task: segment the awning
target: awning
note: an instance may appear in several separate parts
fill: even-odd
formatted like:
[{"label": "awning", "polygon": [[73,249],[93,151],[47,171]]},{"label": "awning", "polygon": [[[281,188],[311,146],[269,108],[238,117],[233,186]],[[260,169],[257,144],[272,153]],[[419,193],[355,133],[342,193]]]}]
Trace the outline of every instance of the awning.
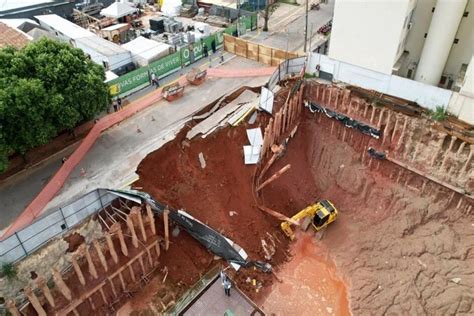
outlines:
[{"label": "awning", "polygon": [[120,2],[115,2],[106,8],[101,10],[100,14],[106,17],[110,17],[115,18],[117,19],[125,16],[130,15],[138,11],[137,9],[133,7],[129,4]]}]

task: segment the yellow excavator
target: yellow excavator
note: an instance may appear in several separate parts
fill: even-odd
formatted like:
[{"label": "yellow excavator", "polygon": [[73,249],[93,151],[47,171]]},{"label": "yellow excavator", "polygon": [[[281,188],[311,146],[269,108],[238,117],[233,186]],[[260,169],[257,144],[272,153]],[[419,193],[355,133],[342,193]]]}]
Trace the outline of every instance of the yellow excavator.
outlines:
[{"label": "yellow excavator", "polygon": [[[301,223],[301,228],[305,231],[308,227],[310,223],[312,225],[316,232],[319,231],[328,225],[336,220],[338,213],[337,209],[334,206],[329,200],[322,200],[317,203],[310,205],[293,216],[291,219],[297,222]],[[292,240],[296,237],[291,227],[291,223],[287,221],[281,223],[281,228],[285,234]],[[299,221],[303,219],[302,222]]]}]

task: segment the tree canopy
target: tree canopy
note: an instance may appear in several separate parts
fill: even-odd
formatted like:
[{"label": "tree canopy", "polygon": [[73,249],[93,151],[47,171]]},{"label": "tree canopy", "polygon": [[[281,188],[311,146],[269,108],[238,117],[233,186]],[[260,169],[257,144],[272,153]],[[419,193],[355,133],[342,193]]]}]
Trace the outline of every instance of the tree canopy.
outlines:
[{"label": "tree canopy", "polygon": [[74,128],[79,123],[91,119],[98,113],[106,109],[110,101],[108,86],[104,83],[105,75],[103,67],[92,62],[81,50],[53,40],[44,38],[36,42],[31,43],[19,51],[10,47],[0,49],[0,173],[6,169],[9,154],[18,153],[24,155],[29,149],[45,144],[62,131]]}]

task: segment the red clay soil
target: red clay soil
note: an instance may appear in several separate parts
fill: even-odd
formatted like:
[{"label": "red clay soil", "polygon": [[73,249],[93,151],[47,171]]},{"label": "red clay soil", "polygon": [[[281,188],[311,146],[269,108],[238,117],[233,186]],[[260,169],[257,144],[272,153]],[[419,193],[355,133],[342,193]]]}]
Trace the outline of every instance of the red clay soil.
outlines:
[{"label": "red clay soil", "polygon": [[[328,249],[330,258],[335,261],[338,273],[345,280],[349,290],[350,309],[353,315],[406,314],[472,314],[474,307],[472,303],[472,268],[474,258],[471,254],[473,245],[472,228],[473,215],[464,213],[457,206],[458,200],[449,201],[450,191],[432,182],[428,183],[422,194],[424,178],[406,171],[388,161],[369,161],[366,151],[369,144],[379,149],[381,142],[347,127],[322,115],[313,115],[306,110],[297,134],[290,142],[285,156],[270,169],[269,175],[290,162],[293,167],[279,179],[263,189],[264,204],[290,216],[306,205],[322,198],[333,200],[339,211],[339,219],[329,226],[321,243]],[[345,309],[336,308],[333,312],[337,313]],[[290,202],[285,196],[290,196],[294,199]]]},{"label": "red clay soil", "polygon": [[69,235],[65,237],[64,238],[65,241],[68,242],[68,248],[67,252],[75,252],[82,243],[84,243],[85,239],[83,236],[76,232],[74,233]]},{"label": "red clay soil", "polygon": [[[336,265],[336,273],[347,285],[351,312],[356,315],[379,314],[424,314],[472,312],[471,268],[474,261],[472,257],[472,214],[462,214],[456,207],[457,201],[446,202],[450,192],[434,183],[427,183],[424,195],[420,193],[423,178],[404,170],[388,161],[372,161],[370,165],[366,150],[369,144],[378,149],[381,140],[375,140],[326,117],[311,114],[305,109],[301,123],[294,139],[290,140],[285,154],[267,173],[265,179],[288,163],[292,168],[278,179],[263,189],[261,195],[264,205],[289,216],[293,215],[304,207],[322,198],[330,199],[335,203],[340,215],[337,221],[328,228],[321,242]],[[258,210],[252,196],[252,177],[255,167],[243,165],[242,146],[248,143],[244,130],[250,126],[222,129],[204,139],[197,138],[189,143],[182,142],[186,131],[181,132],[174,141],[144,159],[137,170],[140,178],[138,185],[157,199],[175,208],[183,208],[197,218],[223,233],[243,247],[249,254],[251,259],[263,260],[261,241],[268,231],[277,241],[277,251],[270,263],[278,268],[289,256],[287,238],[280,232],[279,221]],[[191,239],[187,242],[181,235],[175,241],[188,256],[162,256],[183,270],[169,272],[174,280],[195,280],[205,267],[196,265],[193,252],[203,248]],[[238,286],[249,296],[260,301],[271,291],[272,276],[250,269],[237,273]],[[248,277],[263,281],[263,290],[257,294],[254,287],[245,281]],[[339,304],[327,314],[346,315],[348,308],[344,302]],[[202,170],[197,157],[202,152],[208,165]],[[230,210],[238,213],[233,216],[228,215]]]},{"label": "red clay soil", "polygon": [[[159,201],[177,209],[182,208],[198,219],[220,232],[243,247],[251,260],[264,260],[264,253],[260,241],[267,237],[267,232],[273,235],[277,243],[276,253],[270,262],[274,266],[286,261],[288,241],[279,229],[279,221],[260,211],[252,197],[252,177],[256,166],[244,165],[242,145],[248,144],[245,131],[249,126],[245,124],[238,127],[222,129],[203,139],[198,136],[189,143],[183,142],[187,129],[183,130],[175,139],[157,151],[150,154],[142,161],[137,170],[140,178],[136,185]],[[202,257],[194,254],[203,248],[191,239],[186,240],[180,236],[188,234],[181,233],[174,241],[180,245],[180,249],[184,255],[176,256],[169,255],[163,256],[163,260],[170,260],[171,265],[178,267],[171,271],[169,277],[177,281],[181,281],[191,285],[188,281],[197,279],[200,273],[204,273],[207,262],[213,258],[212,253]],[[245,281],[248,277],[255,278],[265,286],[271,284],[273,276],[251,269],[246,269],[236,275],[240,288],[252,297],[256,293],[253,286]],[[202,151],[206,162],[205,170],[201,168],[198,157]],[[237,212],[232,217],[229,212]]]}]

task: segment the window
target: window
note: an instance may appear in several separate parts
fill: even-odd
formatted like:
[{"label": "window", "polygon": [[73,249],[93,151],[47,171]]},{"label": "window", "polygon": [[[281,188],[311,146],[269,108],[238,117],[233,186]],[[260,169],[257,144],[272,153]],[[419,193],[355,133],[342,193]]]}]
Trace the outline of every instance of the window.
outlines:
[{"label": "window", "polygon": [[459,43],[459,39],[457,38],[454,39],[454,44],[458,44]]},{"label": "window", "polygon": [[454,82],[455,81],[451,78],[449,78],[447,88],[449,90],[451,90]]},{"label": "window", "polygon": [[407,76],[407,78],[412,79],[412,75],[413,71],[412,69],[408,69]]},{"label": "window", "polygon": [[435,7],[432,8],[432,13],[436,12],[435,11]]},{"label": "window", "polygon": [[447,78],[446,76],[442,76],[439,82],[440,87],[441,86],[444,86],[446,82]]},{"label": "window", "polygon": [[424,36],[424,38],[427,38],[427,33],[425,33]]},{"label": "window", "polygon": [[467,12],[464,12],[463,17],[468,17],[469,13],[470,12],[465,11]]}]

